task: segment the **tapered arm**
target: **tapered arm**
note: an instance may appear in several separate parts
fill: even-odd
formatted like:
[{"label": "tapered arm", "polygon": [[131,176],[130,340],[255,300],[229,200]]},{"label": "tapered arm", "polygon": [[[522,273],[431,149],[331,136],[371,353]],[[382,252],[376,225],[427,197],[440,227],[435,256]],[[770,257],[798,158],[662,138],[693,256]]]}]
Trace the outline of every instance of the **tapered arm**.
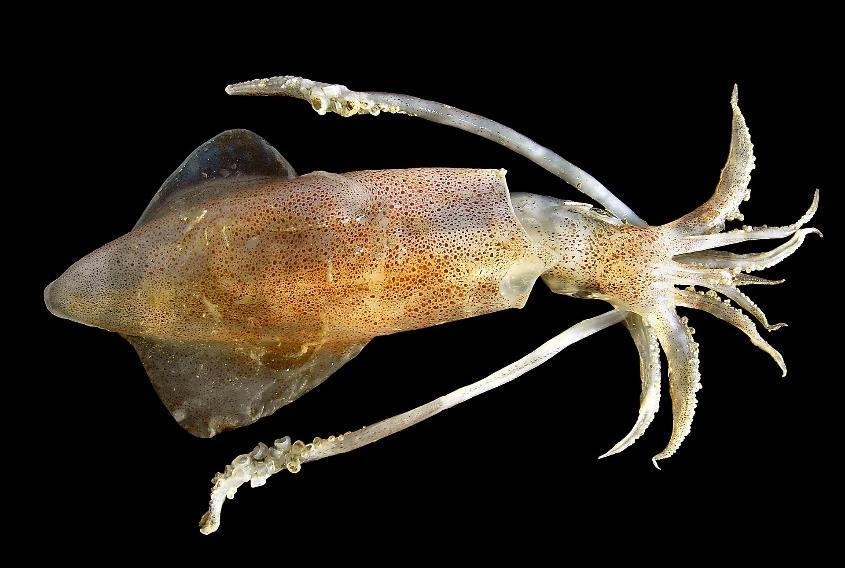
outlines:
[{"label": "tapered arm", "polygon": [[592,198],[615,216],[632,224],[644,226],[645,222],[595,178],[549,149],[508,127],[487,118],[444,104],[406,95],[387,93],[354,92],[342,85],[333,85],[291,76],[281,76],[229,85],[225,91],[232,95],[271,96],[288,96],[305,100],[311,103],[315,111],[322,115],[331,112],[344,116],[363,114],[377,115],[382,112],[406,114],[437,123],[458,128],[502,145],[532,161]]},{"label": "tapered arm", "polygon": [[302,464],[350,451],[377,441],[427,419],[441,412],[513,380],[543,363],[567,347],[578,341],[625,319],[629,312],[614,309],[604,314],[582,321],[556,336],[522,358],[487,377],[413,409],[364,428],[338,436],[331,436],[326,439],[316,438],[309,444],[298,441],[291,444],[291,439],[286,437],[276,440],[272,448],[260,443],[251,453],[240,455],[211,481],[213,485],[208,510],[200,521],[200,530],[204,535],[213,532],[219,527],[222,508],[226,498],[233,498],[238,488],[248,481],[254,487],[263,485],[270,476],[285,469],[293,473],[299,472]]}]

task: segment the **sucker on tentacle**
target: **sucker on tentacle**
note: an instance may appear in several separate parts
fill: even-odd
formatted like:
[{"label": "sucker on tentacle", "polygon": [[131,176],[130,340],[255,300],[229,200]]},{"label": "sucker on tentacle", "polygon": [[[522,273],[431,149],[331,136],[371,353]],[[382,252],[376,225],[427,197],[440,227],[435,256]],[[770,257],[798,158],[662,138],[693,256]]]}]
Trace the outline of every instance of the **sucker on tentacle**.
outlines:
[{"label": "sucker on tentacle", "polygon": [[738,104],[738,88],[735,83],[731,98],[731,105],[733,113],[731,142],[727,161],[722,171],[718,185],[712,197],[706,202],[688,214],[669,224],[687,234],[697,234],[719,232],[725,228],[725,221],[743,220],[743,216],[739,211],[739,204],[750,199],[750,174],[754,167],[755,159],[749,130]]},{"label": "sucker on tentacle", "polygon": [[761,277],[754,275],[742,273],[738,273],[733,276],[733,282],[735,286],[758,285],[778,285],[783,283],[787,280],[783,279],[774,280]]},{"label": "sucker on tentacle", "polygon": [[659,469],[657,462],[673,455],[690,432],[697,404],[696,392],[701,388],[701,378],[699,368],[699,347],[693,338],[694,331],[688,324],[687,317],[680,317],[673,308],[667,308],[651,318],[657,335],[668,362],[669,390],[672,402],[673,427],[669,442],[663,450],[652,458],[652,463]]},{"label": "sucker on tentacle", "polygon": [[[769,332],[784,327],[785,323],[771,325],[763,311],[746,295],[738,289],[737,276],[730,271],[718,269],[692,269],[684,267],[675,272],[675,285],[699,286],[707,288],[730,299],[760,322]],[[773,281],[765,281],[764,283],[776,283]]]},{"label": "sucker on tentacle", "polygon": [[713,291],[726,297],[734,302],[756,319],[765,327],[767,331],[773,331],[788,326],[785,323],[770,324],[764,312],[746,295],[734,286],[721,284],[710,286]]},{"label": "sucker on tentacle", "polygon": [[[818,229],[812,228],[808,229],[801,229],[794,233],[789,240],[772,250],[766,252],[741,254],[717,250],[708,250],[677,255],[674,260],[683,263],[708,268],[720,268],[746,272],[759,271],[775,266],[793,254],[803,243],[807,235],[812,234],[823,235]],[[754,280],[753,283],[763,283],[759,280]]]},{"label": "sucker on tentacle", "polygon": [[628,315],[624,322],[636,345],[640,359],[640,370],[642,387],[638,417],[632,429],[608,451],[601,455],[599,459],[620,453],[635,443],[644,433],[652,421],[659,408],[661,379],[660,346],[653,328],[641,316],[632,313]]},{"label": "sucker on tentacle", "polygon": [[781,369],[783,376],[787,374],[786,366],[782,355],[760,336],[752,320],[740,310],[729,305],[723,301],[713,292],[706,293],[702,292],[692,292],[688,290],[676,290],[675,295],[677,305],[704,311],[732,325],[747,335],[753,344],[771,356]]},{"label": "sucker on tentacle", "polygon": [[[716,233],[704,235],[693,234],[682,238],[682,243],[675,254],[691,253],[730,245],[748,241],[783,238],[789,237],[798,232],[801,227],[811,220],[817,210],[819,199],[819,191],[816,190],[809,208],[806,213],[793,224],[777,227],[746,227],[722,233]],[[817,229],[809,229],[808,232],[820,233]]]}]

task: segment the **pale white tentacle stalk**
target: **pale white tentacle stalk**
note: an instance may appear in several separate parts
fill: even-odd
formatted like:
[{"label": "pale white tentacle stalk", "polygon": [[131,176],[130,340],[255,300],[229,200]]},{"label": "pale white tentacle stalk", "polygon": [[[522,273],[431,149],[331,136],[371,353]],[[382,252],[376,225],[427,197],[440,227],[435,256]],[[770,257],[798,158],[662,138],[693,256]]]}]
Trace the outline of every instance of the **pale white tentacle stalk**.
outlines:
[{"label": "pale white tentacle stalk", "polygon": [[[692,253],[709,249],[721,247],[748,241],[791,237],[804,225],[812,219],[818,207],[820,191],[816,190],[809,208],[801,218],[793,224],[777,227],[747,227],[722,233],[703,235],[683,236],[675,253],[679,254]],[[820,233],[817,229],[808,229],[808,232]]]},{"label": "pale white tentacle stalk", "polygon": [[508,127],[487,118],[444,104],[402,94],[351,91],[345,86],[317,82],[295,76],[281,76],[228,85],[225,92],[232,95],[271,96],[287,96],[307,100],[321,116],[331,111],[345,117],[360,114],[376,115],[382,112],[406,114],[433,122],[458,128],[497,143],[527,158],[568,183],[575,188],[594,199],[615,216],[631,224],[645,226],[645,222],[595,178],[549,149]]},{"label": "pale white tentacle stalk", "polygon": [[[808,234],[817,234],[821,236],[821,232],[813,227],[796,231],[789,240],[772,250],[760,253],[754,253],[738,254],[727,251],[709,250],[679,255],[673,259],[679,262],[706,268],[728,269],[747,272],[763,270],[776,265],[792,255],[803,243]],[[757,280],[752,283],[762,283]]]},{"label": "pale white tentacle stalk", "polygon": [[658,410],[660,399],[661,368],[660,361],[660,347],[654,330],[641,316],[631,313],[625,320],[625,324],[631,335],[639,352],[640,360],[640,370],[642,386],[638,418],[630,432],[599,458],[600,459],[622,452],[636,442],[644,433],[653,420]]},{"label": "pale white tentacle stalk", "polygon": [[551,339],[524,357],[484,378],[416,408],[374,424],[340,436],[331,436],[327,439],[316,438],[309,445],[299,441],[291,444],[289,437],[277,440],[272,448],[260,443],[251,453],[238,456],[223,472],[216,475],[213,480],[208,512],[204,514],[200,522],[200,530],[204,535],[213,532],[219,527],[223,503],[226,498],[233,498],[238,488],[248,482],[254,487],[263,485],[270,476],[284,469],[296,474],[304,463],[351,451],[405,429],[450,408],[513,380],[543,363],[567,347],[599,331],[624,320],[629,313],[621,310],[613,310],[606,313],[580,322]]}]

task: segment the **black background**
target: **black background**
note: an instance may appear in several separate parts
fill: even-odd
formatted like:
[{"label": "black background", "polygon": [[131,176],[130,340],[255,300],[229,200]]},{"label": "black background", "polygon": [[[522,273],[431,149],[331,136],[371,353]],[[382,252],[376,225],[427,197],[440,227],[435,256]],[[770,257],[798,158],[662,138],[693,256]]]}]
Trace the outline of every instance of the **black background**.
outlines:
[{"label": "black background", "polygon": [[[317,17],[298,34],[280,27],[254,31],[268,42],[257,45],[247,33],[234,38],[211,29],[191,46],[170,47],[179,25],[126,38],[121,31],[91,25],[51,38],[56,48],[42,76],[28,76],[35,108],[26,143],[37,159],[24,196],[28,242],[38,259],[24,258],[28,362],[35,371],[25,382],[24,454],[45,465],[29,468],[26,529],[85,556],[105,542],[161,550],[167,544],[238,550],[258,562],[265,547],[296,563],[336,548],[363,559],[380,555],[387,541],[406,545],[389,560],[434,556],[446,542],[524,554],[582,548],[599,556],[632,540],[631,558],[655,556],[667,541],[783,548],[796,539],[796,531],[838,500],[829,459],[838,410],[829,389],[841,376],[824,341],[833,328],[829,260],[839,255],[829,236],[838,156],[836,74],[829,45],[785,35],[773,49],[750,41],[711,58],[678,48],[676,34],[640,53],[627,38],[602,55],[603,43],[555,35],[554,28],[486,31],[452,44],[467,28],[434,22],[412,38],[397,24],[369,34],[323,34]],[[748,290],[773,320],[791,324],[770,338],[788,359],[788,378],[741,334],[706,314],[690,314],[701,348],[703,386],[692,435],[659,472],[649,462],[668,440],[671,424],[668,397],[645,437],[625,453],[599,462],[596,458],[628,431],[637,413],[639,385],[637,351],[619,325],[578,344],[519,380],[368,448],[305,466],[299,475],[280,474],[260,489],[243,488],[225,507],[222,530],[207,538],[197,532],[212,475],[238,454],[285,434],[306,440],[359,427],[428,401],[504,366],[563,329],[606,308],[598,303],[554,296],[539,281],[526,308],[373,340],[361,354],[318,389],[256,425],[209,440],[195,439],[180,429],[157,399],[132,348],[118,336],[51,317],[41,303],[42,287],[84,254],[129,230],[159,185],[199,143],[228,128],[251,128],[277,147],[300,172],[434,166],[507,169],[510,189],[587,200],[576,191],[519,156],[466,133],[404,117],[318,117],[304,102],[278,98],[232,98],[223,93],[228,82],[289,73],[364,90],[394,91],[445,102],[500,121],[548,146],[594,175],[653,225],[675,219],[705,200],[714,188],[730,142],[730,87],[737,81],[758,157],[751,201],[741,208],[750,224],[790,223],[804,212],[816,187],[823,191],[815,225],[828,233],[826,240],[811,237],[800,252],[766,274],[789,279],[783,285]]]}]

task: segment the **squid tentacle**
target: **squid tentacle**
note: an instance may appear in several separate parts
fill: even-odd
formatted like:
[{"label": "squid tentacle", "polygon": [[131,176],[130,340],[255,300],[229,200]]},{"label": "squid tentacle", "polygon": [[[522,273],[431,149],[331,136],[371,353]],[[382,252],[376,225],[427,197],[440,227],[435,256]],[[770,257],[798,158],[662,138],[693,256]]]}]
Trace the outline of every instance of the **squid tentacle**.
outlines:
[{"label": "squid tentacle", "polygon": [[779,279],[775,280],[749,274],[740,273],[733,275],[733,282],[735,286],[754,285],[778,285],[784,283],[786,279]]},{"label": "squid tentacle", "polygon": [[660,346],[653,328],[638,314],[630,313],[624,322],[632,337],[639,352],[642,387],[638,417],[634,426],[626,435],[609,450],[600,456],[599,459],[620,453],[635,443],[644,433],[652,421],[659,408],[661,380]]},{"label": "squid tentacle", "polygon": [[[777,227],[751,227],[714,234],[702,235],[689,235],[681,238],[675,254],[691,253],[709,249],[721,247],[748,241],[789,237],[798,232],[800,228],[812,219],[818,207],[819,199],[819,191],[816,189],[810,206],[805,214],[793,224]],[[809,229],[810,232],[820,232],[815,229]]]},{"label": "squid tentacle", "polygon": [[[719,268],[747,272],[763,270],[775,266],[796,252],[803,243],[807,235],[812,234],[823,235],[819,230],[812,228],[807,228],[796,231],[789,240],[776,248],[769,251],[758,253],[737,254],[727,251],[709,250],[678,255],[673,260],[686,264],[709,268]],[[752,283],[761,283],[759,280]]]},{"label": "squid tentacle", "polygon": [[762,324],[767,331],[774,331],[788,325],[784,323],[770,324],[764,312],[746,295],[734,286],[722,284],[715,284],[710,287],[713,291],[727,297],[734,302]]},{"label": "squid tentacle", "polygon": [[690,328],[686,317],[680,317],[674,309],[668,308],[650,319],[668,362],[669,389],[672,402],[673,427],[669,442],[663,450],[652,458],[652,463],[659,469],[657,462],[673,455],[690,432],[697,403],[696,393],[701,387],[699,365],[699,348],[693,337],[694,330]]},{"label": "squid tentacle", "polygon": [[316,438],[308,445],[299,440],[291,444],[289,436],[275,441],[273,449],[261,443],[250,453],[239,456],[213,479],[208,511],[203,516],[200,522],[200,530],[204,535],[213,532],[220,526],[222,507],[226,498],[233,499],[240,485],[249,482],[252,487],[264,485],[270,476],[280,471],[298,472],[302,464],[353,450],[377,441],[425,420],[445,410],[505,384],[540,365],[567,347],[595,333],[624,320],[629,312],[615,309],[601,315],[581,321],[543,344],[526,356],[480,380],[420,406],[377,423],[339,436],[331,436],[327,439]]},{"label": "squid tentacle", "polygon": [[[770,324],[767,317],[761,308],[749,297],[737,288],[738,284],[734,275],[729,271],[722,269],[693,269],[678,264],[671,272],[676,285],[686,285],[691,287],[698,286],[705,287],[730,299],[756,319],[769,331],[773,331],[785,327],[786,323]],[[774,283],[776,282],[762,279],[766,283]]]},{"label": "squid tentacle", "polygon": [[734,84],[731,101],[733,115],[731,140],[728,158],[713,196],[706,202],[691,212],[670,224],[686,234],[699,234],[723,231],[726,221],[743,220],[743,216],[739,211],[739,205],[750,198],[749,182],[751,172],[754,168],[755,159],[749,130],[738,104],[738,87]]},{"label": "squid tentacle", "polygon": [[778,351],[762,338],[752,320],[740,310],[732,307],[721,301],[715,293],[692,292],[687,290],[675,290],[675,304],[680,306],[704,311],[732,325],[747,335],[753,344],[771,356],[781,369],[783,376],[787,374],[784,358]]},{"label": "squid tentacle", "polygon": [[377,115],[383,112],[405,114],[463,130],[499,144],[527,158],[595,200],[615,216],[632,224],[642,226],[647,225],[635,212],[592,176],[549,149],[508,127],[489,119],[448,105],[401,94],[351,91],[345,86],[317,82],[294,76],[281,76],[227,85],[226,92],[231,95],[264,96],[286,96],[303,99],[311,103],[315,111],[321,115],[332,112],[345,117],[361,114]]}]

